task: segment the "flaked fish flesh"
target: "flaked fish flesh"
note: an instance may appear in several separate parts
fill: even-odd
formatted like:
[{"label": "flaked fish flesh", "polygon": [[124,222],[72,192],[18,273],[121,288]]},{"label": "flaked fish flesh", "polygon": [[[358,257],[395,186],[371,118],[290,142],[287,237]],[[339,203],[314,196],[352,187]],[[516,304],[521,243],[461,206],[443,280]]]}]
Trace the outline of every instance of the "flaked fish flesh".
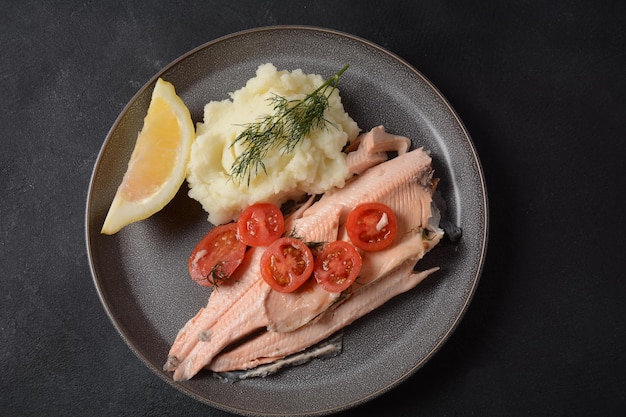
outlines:
[{"label": "flaked fish flesh", "polygon": [[[170,350],[164,370],[174,372],[173,380],[188,380],[205,367],[221,372],[249,369],[295,355],[330,336],[395,296],[414,287],[437,269],[415,272],[413,267],[430,250],[438,244],[444,233],[439,227],[439,213],[432,200],[438,180],[434,178],[430,155],[422,147],[408,152],[409,139],[386,133],[381,126],[361,135],[359,148],[348,155],[358,173],[341,188],[328,191],[317,201],[311,201],[286,219],[286,229],[306,242],[328,242],[336,240],[348,240],[345,223],[348,213],[361,203],[380,202],[392,208],[398,219],[398,233],[391,247],[380,251],[362,253],[363,264],[358,280],[344,293],[327,293],[312,280],[294,292],[286,294],[273,291],[261,277],[259,260],[266,248],[249,248],[243,263],[236,271],[233,284],[212,291],[207,305],[180,330]],[[398,155],[386,161],[388,151]]]}]

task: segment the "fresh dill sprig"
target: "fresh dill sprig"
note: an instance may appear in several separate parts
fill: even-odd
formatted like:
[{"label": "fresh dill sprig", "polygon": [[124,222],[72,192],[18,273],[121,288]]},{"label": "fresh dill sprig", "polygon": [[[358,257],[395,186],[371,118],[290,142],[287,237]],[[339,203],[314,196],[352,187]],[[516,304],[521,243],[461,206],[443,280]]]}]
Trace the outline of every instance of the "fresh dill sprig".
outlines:
[{"label": "fresh dill sprig", "polygon": [[301,236],[296,233],[295,228],[293,228],[289,234],[286,236],[293,238],[295,238],[302,241],[314,254],[315,256],[316,251],[321,251],[323,248],[328,242],[318,241],[305,241],[305,239]]},{"label": "fresh dill sprig", "polygon": [[295,148],[310,131],[324,128],[328,121],[324,117],[324,113],[329,105],[328,99],[337,86],[340,77],[348,68],[348,64],[301,100],[290,100],[278,95],[272,95],[269,99],[275,114],[262,116],[258,122],[248,124],[231,145],[239,144],[243,145],[244,150],[235,160],[231,169],[231,178],[240,183],[245,179],[248,186],[252,178],[259,174],[261,170],[267,173],[264,158],[271,149],[279,149],[282,154],[292,153]]},{"label": "fresh dill sprig", "polygon": [[226,281],[230,280],[230,276],[224,272],[224,265],[221,261],[216,263],[211,269],[206,277],[207,281],[213,286],[217,289],[219,285]]}]

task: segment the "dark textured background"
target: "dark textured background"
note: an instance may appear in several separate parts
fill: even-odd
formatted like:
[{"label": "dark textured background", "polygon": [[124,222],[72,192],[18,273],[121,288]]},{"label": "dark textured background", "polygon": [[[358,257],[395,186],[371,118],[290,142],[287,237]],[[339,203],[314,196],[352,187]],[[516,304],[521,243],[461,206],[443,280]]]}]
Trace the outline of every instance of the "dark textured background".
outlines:
[{"label": "dark textured background", "polygon": [[491,205],[491,232],[484,274],[470,309],[452,338],[423,369],[393,391],[341,415],[348,416],[457,416],[461,415],[554,416],[620,415],[626,411],[626,276],[624,194],[626,184],[626,13],[618,1],[342,1],[226,1],[63,1],[0,1],[0,126],[3,135],[0,156],[0,257],[3,272],[0,283],[0,416],[106,416],[228,416],[179,393],[148,370],[119,337],[101,305],[90,276],[84,240],[84,210],[90,174],[106,134],[125,104],[158,70],[191,49],[220,36],[245,29],[276,24],[300,24],[326,27],[354,34],[381,45],[410,62],[437,86],[457,111],[473,138],[484,166]]}]

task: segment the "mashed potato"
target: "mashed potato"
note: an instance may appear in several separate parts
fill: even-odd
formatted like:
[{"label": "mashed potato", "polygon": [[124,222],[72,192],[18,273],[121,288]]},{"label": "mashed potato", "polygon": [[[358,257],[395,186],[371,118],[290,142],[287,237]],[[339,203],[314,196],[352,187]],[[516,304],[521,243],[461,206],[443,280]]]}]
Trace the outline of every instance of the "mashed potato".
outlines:
[{"label": "mashed potato", "polygon": [[278,71],[272,63],[259,66],[254,78],[250,79],[243,88],[230,94],[230,99],[209,102],[204,108],[204,123],[197,123],[196,138],[192,146],[187,178],[190,189],[189,196],[201,203],[211,223],[222,224],[236,219],[244,208],[256,202],[270,202],[279,205],[290,199],[299,198],[306,194],[320,194],[334,187],[342,187],[349,176],[345,154],[341,151],[345,145],[355,139],[359,132],[358,126],[344,110],[338,90],[334,90],[329,99],[329,106],[325,113],[327,123],[326,128],[312,131],[299,143],[293,153],[284,154],[279,150],[271,151],[264,160],[266,172],[261,171],[249,183],[245,181],[237,182],[230,175],[232,165],[243,148],[231,145],[247,124],[256,122],[261,116],[274,113],[268,97],[276,94],[291,100],[301,99],[325,82],[320,75],[306,74],[301,71]]}]

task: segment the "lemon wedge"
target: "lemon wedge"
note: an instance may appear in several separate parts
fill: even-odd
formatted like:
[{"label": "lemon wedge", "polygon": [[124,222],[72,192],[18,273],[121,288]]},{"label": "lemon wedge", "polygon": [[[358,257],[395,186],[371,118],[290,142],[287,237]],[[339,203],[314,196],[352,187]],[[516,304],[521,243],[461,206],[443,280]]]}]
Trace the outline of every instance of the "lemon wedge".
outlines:
[{"label": "lemon wedge", "polygon": [[186,169],[189,158],[191,146],[195,136],[194,126],[188,108],[176,93],[172,84],[159,78],[156,83],[142,129],[139,134],[126,171],[120,185],[117,190],[104,222],[101,233],[106,234],[114,234],[124,227],[134,222],[145,219],[159,211],[176,195],[186,176]]}]

